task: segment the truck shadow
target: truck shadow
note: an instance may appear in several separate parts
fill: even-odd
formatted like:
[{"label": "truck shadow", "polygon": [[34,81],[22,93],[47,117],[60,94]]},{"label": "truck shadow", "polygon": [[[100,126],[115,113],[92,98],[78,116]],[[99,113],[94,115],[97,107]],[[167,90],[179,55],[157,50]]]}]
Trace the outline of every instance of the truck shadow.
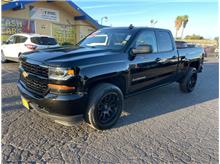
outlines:
[{"label": "truck shadow", "polygon": [[[123,114],[114,128],[118,128],[121,127],[158,116],[179,110],[183,110],[183,108],[191,107],[191,106],[218,98],[218,90],[219,86],[218,77],[218,63],[209,63],[205,64],[203,72],[198,76],[198,80],[197,85],[195,89],[192,93],[186,94],[181,92],[177,83],[174,83],[164,87],[145,92],[141,94],[127,98],[125,101],[125,106]],[[10,97],[2,98],[2,112],[13,110],[18,110],[24,108],[21,104],[20,99],[20,95],[15,95]]]},{"label": "truck shadow", "polygon": [[117,125],[114,127],[116,128],[124,126],[148,119],[165,114],[179,110],[181,110],[184,108],[191,107],[198,104],[218,98],[219,83],[218,80],[218,63],[209,63],[204,65],[204,69],[202,73],[198,75],[198,79],[196,89],[191,93],[182,93],[179,89],[178,83],[174,83],[164,87],[156,89],[134,96],[130,97],[125,100],[125,105],[124,112],[119,120]]}]

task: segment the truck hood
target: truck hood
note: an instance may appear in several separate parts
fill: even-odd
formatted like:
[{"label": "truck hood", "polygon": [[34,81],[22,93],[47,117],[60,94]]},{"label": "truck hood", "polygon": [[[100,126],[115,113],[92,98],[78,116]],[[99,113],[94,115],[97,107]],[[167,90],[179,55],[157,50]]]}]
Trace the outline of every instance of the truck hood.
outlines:
[{"label": "truck hood", "polygon": [[54,48],[42,50],[35,51],[30,53],[24,53],[21,58],[25,61],[34,61],[39,63],[43,65],[54,66],[63,67],[82,66],[101,63],[108,62],[112,62],[122,60],[124,59],[124,55],[121,54],[121,53],[110,50],[98,48],[94,48],[74,47],[62,47],[58,48]]}]

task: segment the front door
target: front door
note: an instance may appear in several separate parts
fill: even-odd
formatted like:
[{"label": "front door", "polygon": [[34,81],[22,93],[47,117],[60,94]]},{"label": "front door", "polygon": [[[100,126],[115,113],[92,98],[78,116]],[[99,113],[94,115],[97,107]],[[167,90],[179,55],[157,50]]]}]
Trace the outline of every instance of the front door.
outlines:
[{"label": "front door", "polygon": [[160,51],[162,50],[161,46],[157,45],[159,37],[156,41],[156,34],[154,31],[146,30],[147,31],[143,31],[139,34],[132,47],[136,47],[141,44],[146,44],[151,45],[153,50],[152,53],[146,54],[142,54],[136,55],[136,57],[131,61],[130,62],[130,79],[129,92],[132,92],[145,89],[150,88],[166,83],[170,82],[176,71],[178,56],[175,56],[175,52],[172,47],[173,47],[172,42],[171,43],[171,49],[173,50],[167,51]]}]

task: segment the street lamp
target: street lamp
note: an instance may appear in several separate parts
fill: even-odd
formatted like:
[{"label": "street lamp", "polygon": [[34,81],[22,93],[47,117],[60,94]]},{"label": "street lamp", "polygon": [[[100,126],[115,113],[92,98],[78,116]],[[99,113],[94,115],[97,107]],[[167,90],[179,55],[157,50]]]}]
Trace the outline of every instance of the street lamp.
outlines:
[{"label": "street lamp", "polygon": [[152,27],[156,26],[155,25],[158,21],[153,19],[150,20],[151,26]]},{"label": "street lamp", "polygon": [[104,17],[102,17],[101,20],[101,26],[103,22],[103,18],[104,19],[107,21],[108,21],[108,17],[106,16]]}]

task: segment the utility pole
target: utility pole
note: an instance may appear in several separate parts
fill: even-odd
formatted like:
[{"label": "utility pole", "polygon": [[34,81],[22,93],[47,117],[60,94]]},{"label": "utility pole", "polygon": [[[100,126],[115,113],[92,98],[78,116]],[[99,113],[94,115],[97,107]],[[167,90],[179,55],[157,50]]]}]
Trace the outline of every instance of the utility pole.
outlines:
[{"label": "utility pole", "polygon": [[105,20],[107,22],[108,21],[108,17],[106,16],[105,16],[101,18],[101,26],[103,24],[103,20]]}]

